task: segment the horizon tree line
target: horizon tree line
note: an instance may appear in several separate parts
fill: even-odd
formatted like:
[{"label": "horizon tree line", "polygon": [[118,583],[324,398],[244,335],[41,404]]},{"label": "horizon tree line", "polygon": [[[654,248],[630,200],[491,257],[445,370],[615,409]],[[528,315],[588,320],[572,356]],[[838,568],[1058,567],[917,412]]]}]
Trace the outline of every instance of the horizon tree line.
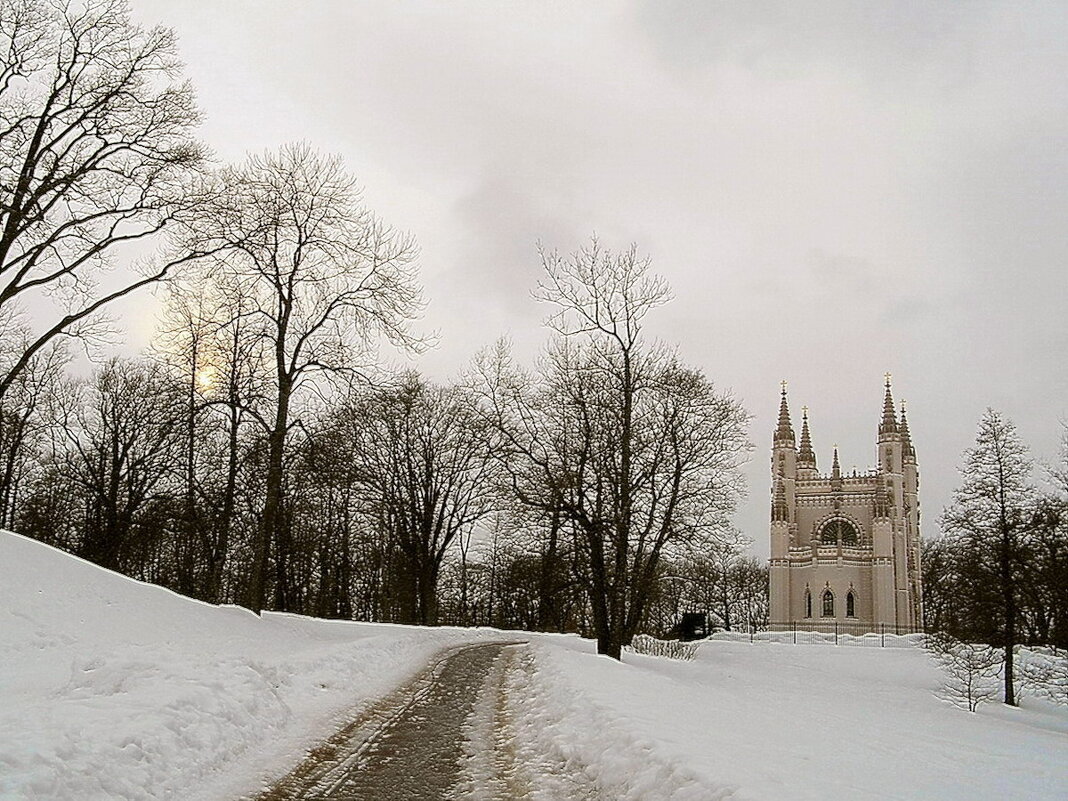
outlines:
[{"label": "horizon tree line", "polygon": [[[500,620],[533,620],[537,626],[594,633],[600,650],[615,657],[650,617],[665,565],[730,539],[728,517],[742,488],[739,468],[748,450],[743,409],[669,349],[643,337],[645,316],[668,299],[668,289],[633,248],[615,255],[595,242],[568,257],[543,251],[539,299],[555,309],[547,322],[554,336],[536,370],[524,372],[501,343],[480,356],[467,374],[440,386],[413,372],[390,376],[375,363],[382,342],[415,353],[428,345],[411,327],[422,306],[413,239],[383,222],[360,202],[359,189],[340,161],[302,142],[248,157],[241,165],[216,165],[194,134],[199,118],[191,86],[183,79],[173,30],[133,24],[126,0],[14,0],[0,14],[0,522],[107,567],[207,600],[282,611],[432,624],[440,620],[444,573],[460,592],[449,613],[466,622],[487,602]],[[148,285],[162,287],[167,314],[148,354],[108,360],[86,380],[74,380],[67,372],[75,343],[95,351],[108,328],[103,311]],[[490,593],[479,590],[487,539],[482,523],[495,515]],[[538,577],[533,599],[504,598],[525,592],[523,572]]]},{"label": "horizon tree line", "polygon": [[[567,255],[539,248],[543,276],[534,295],[547,307],[548,344],[534,366],[519,365],[503,340],[481,352],[463,374],[441,385],[411,371],[391,375],[376,362],[381,343],[416,353],[430,344],[412,328],[422,306],[414,241],[362,205],[358,187],[340,160],[301,142],[250,157],[240,165],[216,165],[195,134],[199,116],[190,84],[183,79],[173,30],[132,24],[126,0],[12,0],[0,11],[0,523],[113,569],[211,602],[335,617],[419,623],[480,623],[592,634],[600,652],[616,657],[639,630],[667,635],[680,611],[710,611],[723,627],[766,623],[766,568],[744,558],[729,519],[743,490],[740,468],[751,450],[742,405],[646,332],[647,318],[670,300],[670,289],[634,247],[615,253],[596,240]],[[1001,645],[1006,653],[1006,700],[1012,702],[1012,649],[1019,641],[1068,645],[1065,526],[1068,471],[1053,472],[1053,489],[1039,493],[1012,424],[991,411],[965,460],[964,481],[942,522],[948,536],[925,546],[928,627]],[[73,379],[68,368],[78,347],[96,352],[109,328],[104,314],[119,300],[152,285],[163,289],[166,311],[150,350],[139,358],[109,359],[87,379]]]}]

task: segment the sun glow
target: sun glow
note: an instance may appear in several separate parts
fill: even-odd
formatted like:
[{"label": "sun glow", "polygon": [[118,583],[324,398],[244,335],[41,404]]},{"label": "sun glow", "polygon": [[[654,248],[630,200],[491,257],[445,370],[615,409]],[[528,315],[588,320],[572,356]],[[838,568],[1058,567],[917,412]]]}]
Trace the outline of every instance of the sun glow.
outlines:
[{"label": "sun glow", "polygon": [[217,380],[217,371],[215,367],[208,365],[198,369],[195,373],[195,381],[197,389],[202,392],[207,392],[211,390],[216,386]]}]

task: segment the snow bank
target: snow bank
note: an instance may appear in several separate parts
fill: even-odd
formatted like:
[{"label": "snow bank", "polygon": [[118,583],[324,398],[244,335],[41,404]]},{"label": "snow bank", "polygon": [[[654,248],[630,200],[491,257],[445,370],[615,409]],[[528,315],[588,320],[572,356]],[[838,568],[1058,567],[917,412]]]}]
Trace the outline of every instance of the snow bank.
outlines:
[{"label": "snow bank", "polygon": [[[584,647],[542,648],[537,655],[554,680],[570,691],[567,701],[589,719],[574,729],[603,746],[628,736],[660,764],[673,764],[710,787],[737,787],[731,798],[803,801],[807,799],[938,799],[944,801],[1016,798],[1062,800],[1068,796],[1068,709],[1029,697],[1018,710],[994,703],[971,715],[935,697],[944,678],[923,648],[804,647],[775,642],[750,643],[746,642],[703,641],[693,663],[627,653],[622,664],[581,651]],[[633,758],[637,752],[625,746],[620,752]]]},{"label": "snow bank", "polygon": [[323,738],[360,703],[388,692],[423,666],[431,654],[452,641],[478,638],[477,633],[323,621],[275,614],[259,617],[236,607],[216,607],[183,598],[164,589],[127,579],[34,541],[0,531],[0,797],[5,799],[186,798],[231,798],[254,791],[294,766],[306,749]]},{"label": "snow bank", "polygon": [[[514,739],[503,744],[544,779],[555,774],[559,787],[598,787],[601,797],[654,801],[884,799],[1068,799],[1068,708],[1028,695],[1018,710],[991,703],[970,715],[934,696],[944,679],[926,652],[908,638],[885,638],[886,647],[795,647],[788,632],[753,643],[721,636],[701,643],[692,663],[626,653],[623,664],[595,654],[593,643],[564,635],[521,635],[534,643],[503,677]],[[0,799],[234,799],[280,777],[363,703],[387,693],[421,669],[436,650],[463,641],[500,637],[500,633],[330,622],[206,605],[114,574],[33,541],[0,531]],[[529,787],[549,790],[553,783],[531,776]],[[478,709],[487,721],[492,712],[487,702]]]},{"label": "snow bank", "polygon": [[760,631],[751,633],[735,631],[721,631],[711,635],[707,640],[724,642],[766,643],[770,642],[799,645],[828,645],[897,648],[924,647],[924,635],[917,633],[902,635],[887,633],[868,633],[861,635],[827,632],[798,630],[796,631]]},{"label": "snow bank", "polygon": [[[626,801],[721,801],[745,798],[737,794],[734,786],[695,770],[696,766],[676,759],[657,742],[657,732],[644,726],[628,714],[634,711],[626,697],[615,695],[609,703],[595,702],[582,686],[606,680],[611,694],[630,690],[618,681],[618,671],[627,667],[607,657],[568,651],[540,641],[533,651],[523,654],[524,669],[510,674],[507,686],[512,695],[511,705],[523,714],[516,716],[516,747],[529,761],[539,760],[549,768],[543,772],[547,780],[563,784],[545,797],[549,798],[593,797]],[[567,782],[573,783],[576,792],[568,793]],[[587,795],[579,794],[584,787]]]}]

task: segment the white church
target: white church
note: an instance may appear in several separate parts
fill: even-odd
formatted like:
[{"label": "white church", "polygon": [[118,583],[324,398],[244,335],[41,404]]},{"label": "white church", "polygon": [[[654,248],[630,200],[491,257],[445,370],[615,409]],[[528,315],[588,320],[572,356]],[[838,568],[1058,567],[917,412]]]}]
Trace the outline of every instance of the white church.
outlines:
[{"label": "white church", "polygon": [[830,472],[820,473],[812,447],[806,408],[803,415],[800,445],[795,440],[784,381],[772,452],[772,499],[770,533],[770,617],[772,629],[815,629],[827,632],[833,623],[850,633],[874,631],[909,633],[922,628],[922,597],[918,495],[919,477],[915,450],[911,441],[904,406],[896,413],[888,374],[877,442],[877,467],[864,473],[842,474],[836,447]]}]

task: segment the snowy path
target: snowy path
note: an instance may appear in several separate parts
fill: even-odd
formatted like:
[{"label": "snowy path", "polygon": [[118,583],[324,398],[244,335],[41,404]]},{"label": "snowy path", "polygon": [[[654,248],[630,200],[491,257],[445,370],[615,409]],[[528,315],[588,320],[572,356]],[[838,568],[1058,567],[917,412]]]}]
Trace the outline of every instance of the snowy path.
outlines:
[{"label": "snowy path", "polygon": [[[467,763],[485,761],[496,771],[507,748],[496,754],[472,753],[471,743],[483,742],[493,751],[504,734],[495,715],[486,716],[482,709],[488,698],[491,709],[500,706],[501,682],[513,661],[509,653],[517,643],[489,643],[448,649],[406,686],[377,703],[315,750],[291,774],[259,797],[261,801],[295,801],[299,799],[389,799],[393,801],[466,798],[524,797],[506,789],[504,795],[484,794],[482,790],[465,791],[462,786],[475,778]],[[484,767],[476,772],[480,783],[487,772]]]}]

